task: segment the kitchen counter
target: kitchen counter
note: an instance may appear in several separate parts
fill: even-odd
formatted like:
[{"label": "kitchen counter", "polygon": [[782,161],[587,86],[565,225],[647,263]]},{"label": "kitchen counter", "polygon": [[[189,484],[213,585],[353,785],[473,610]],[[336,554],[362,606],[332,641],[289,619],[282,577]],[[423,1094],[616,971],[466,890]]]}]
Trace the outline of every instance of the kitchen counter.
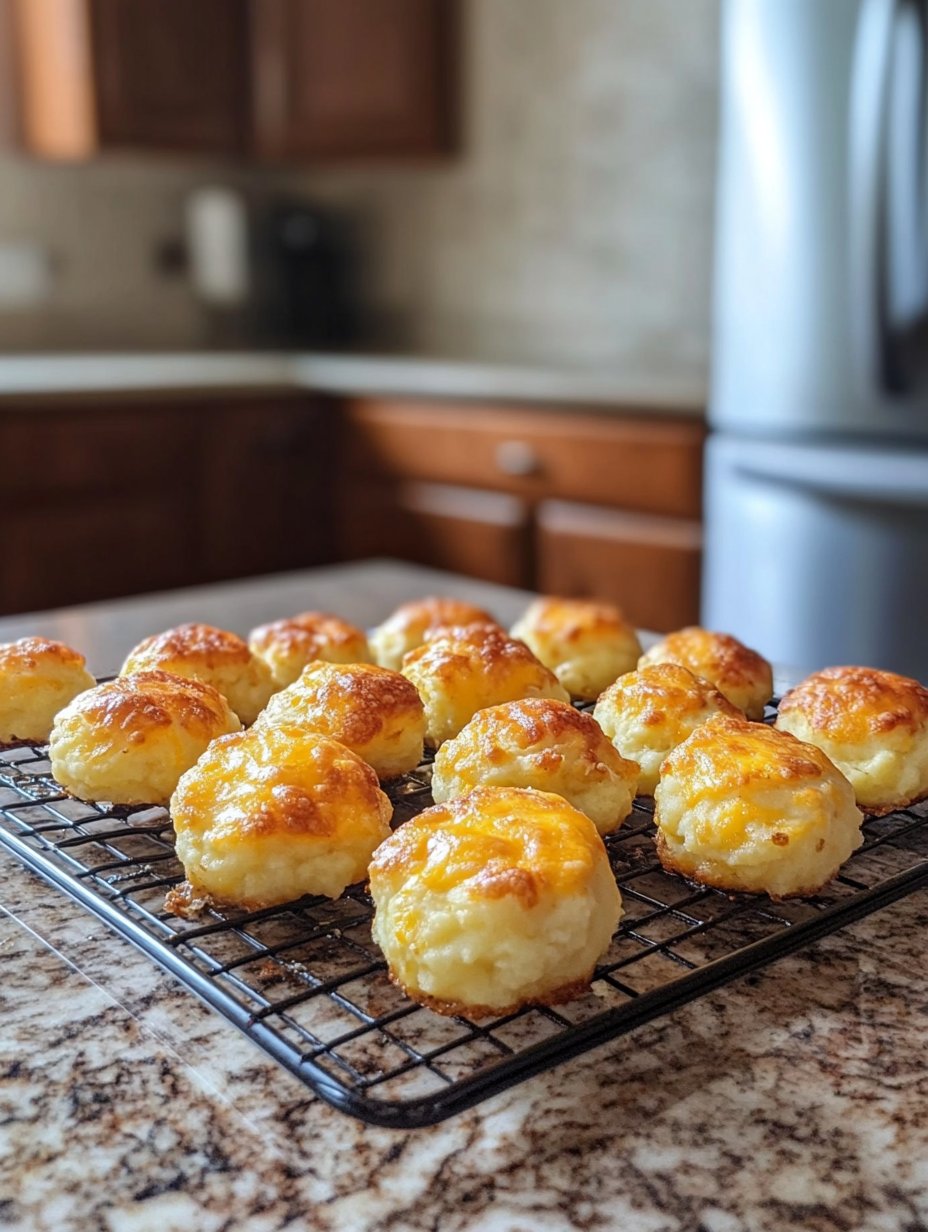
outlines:
[{"label": "kitchen counter", "polygon": [[557,405],[572,404],[616,410],[702,417],[708,392],[699,381],[666,367],[659,373],[563,366],[542,367],[477,360],[359,353],[242,353],[211,353],[0,356],[0,401],[37,398],[41,407],[46,396],[244,389],[303,390],[343,395],[381,394],[454,399],[508,400]]},{"label": "kitchen counter", "polygon": [[[555,1229],[621,1229],[626,1232],[915,1231],[928,1226],[928,1087],[923,1058],[928,1036],[924,955],[928,899],[919,893],[798,954],[432,1128],[405,1133],[368,1127],[330,1109],[129,945],[4,854],[0,948],[3,956],[0,1108],[0,1224],[23,1229],[370,1229],[515,1232]],[[525,600],[524,594],[407,566],[376,562],[38,616],[0,619],[0,641],[30,628],[67,637],[87,652],[98,673],[113,667],[131,640],[184,614],[239,627],[304,605],[329,606],[371,624],[402,598],[437,590],[470,597],[509,621]]]}]

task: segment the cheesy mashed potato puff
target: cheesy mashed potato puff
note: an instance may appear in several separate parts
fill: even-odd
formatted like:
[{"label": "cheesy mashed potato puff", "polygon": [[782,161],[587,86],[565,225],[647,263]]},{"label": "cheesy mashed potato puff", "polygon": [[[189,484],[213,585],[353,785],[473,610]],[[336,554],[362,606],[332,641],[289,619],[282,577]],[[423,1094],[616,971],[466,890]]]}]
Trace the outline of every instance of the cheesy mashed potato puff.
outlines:
[{"label": "cheesy mashed potato puff", "polygon": [[887,671],[852,666],[828,668],[814,674],[786,693],[780,704],[775,726],[821,748],[850,780],[858,802],[865,810],[880,813],[903,807],[928,795],[928,691],[916,680]]},{"label": "cheesy mashed potato puff", "polygon": [[437,637],[404,656],[403,673],[416,687],[424,703],[426,716],[426,743],[437,748],[446,740],[456,736],[477,711],[504,702],[532,696],[568,701],[568,695],[552,673],[540,663],[524,643],[509,638],[502,629],[484,630],[479,638]]},{"label": "cheesy mashed potato puff", "polygon": [[550,597],[542,597],[535,600],[511,630],[511,636],[524,641],[541,661],[553,671],[572,697],[582,700],[592,700],[621,675],[634,669],[641,654],[641,646],[634,628],[626,621],[618,608],[608,603]]},{"label": "cheesy mashed potato puff", "polygon": [[166,804],[183,773],[191,767],[215,738],[238,730],[241,724],[224,697],[210,685],[157,670],[121,676],[81,693],[57,715],[51,732],[49,750],[53,778],[70,793],[85,800],[103,800],[119,804]]},{"label": "cheesy mashed potato puff", "polygon": [[293,617],[275,621],[255,628],[249,635],[249,649],[267,664],[276,685],[282,688],[294,682],[309,663],[319,660],[337,663],[370,663],[371,655],[364,632],[335,615],[317,612],[305,612]]},{"label": "cheesy mashed potato puff", "polygon": [[664,760],[655,794],[658,855],[664,867],[697,881],[726,890],[768,894],[774,898],[813,894],[826,884],[861,843],[861,814],[855,804],[852,786],[821,750],[768,726],[730,717],[716,717],[697,729]]},{"label": "cheesy mashed potato puff", "polygon": [[37,637],[26,637],[14,642],[0,645],[0,742],[23,741],[42,742],[48,739],[55,715],[78,694],[94,686],[95,681],[86,669],[84,656],[59,642]]},{"label": "cheesy mashed potato puff", "polygon": [[497,624],[489,614],[475,605],[454,599],[439,597],[426,597],[403,604],[385,621],[371,632],[369,641],[375,660],[380,666],[400,671],[404,655],[422,645],[429,631],[445,626],[479,623]]},{"label": "cheesy mashed potato puff", "polygon": [[[178,857],[183,862],[191,894],[251,909],[288,902],[307,894],[337,897],[348,886],[364,878],[372,852],[388,834],[392,805],[379,787],[374,771],[339,742],[289,726],[260,726],[215,742],[182,778],[171,801]],[[169,900],[169,910],[178,905],[177,898]]]},{"label": "cheesy mashed potato puff", "polygon": [[481,785],[531,788],[560,795],[591,819],[601,835],[616,829],[631,811],[638,775],[638,765],[619,755],[592,717],[573,708],[569,703],[545,698],[528,698],[480,710],[456,737],[442,745],[435,757],[431,792],[437,804],[461,796]]},{"label": "cheesy mashed potato puff", "polygon": [[145,639],[130,651],[121,670],[122,675],[153,669],[158,669],[180,676],[199,680],[211,685],[224,695],[244,725],[252,723],[275,689],[269,668],[250,651],[246,643],[233,633],[198,623],[187,623]]},{"label": "cheesy mashed potato puff", "polygon": [[376,908],[372,934],[385,954],[392,979],[417,1001],[444,1014],[504,1014],[530,1003],[554,1004],[579,994],[589,983],[596,962],[608,946],[621,914],[621,900],[601,839],[590,820],[558,796],[514,788],[485,787],[453,801],[430,808],[400,827],[377,849],[370,867],[370,889]]},{"label": "cheesy mashed potato puff", "polygon": [[639,763],[638,793],[652,796],[657,785],[660,767],[666,755],[703,723],[716,714],[738,716],[741,712],[711,684],[678,664],[663,663],[648,665],[622,676],[601,695],[592,714],[620,754]]},{"label": "cheesy mashed potato puff", "polygon": [[659,663],[677,663],[709,681],[734,705],[752,719],[763,719],[765,705],[773,693],[772,667],[764,658],[731,635],[709,631],[699,627],[688,627],[668,635],[648,650],[639,660],[638,667]]},{"label": "cheesy mashed potato puff", "polygon": [[308,666],[296,682],[274,696],[258,720],[258,726],[271,726],[280,722],[291,723],[339,741],[371,765],[381,779],[394,778],[415,768],[422,761],[425,727],[424,707],[415,686],[401,674],[369,664],[335,664],[319,661]]}]

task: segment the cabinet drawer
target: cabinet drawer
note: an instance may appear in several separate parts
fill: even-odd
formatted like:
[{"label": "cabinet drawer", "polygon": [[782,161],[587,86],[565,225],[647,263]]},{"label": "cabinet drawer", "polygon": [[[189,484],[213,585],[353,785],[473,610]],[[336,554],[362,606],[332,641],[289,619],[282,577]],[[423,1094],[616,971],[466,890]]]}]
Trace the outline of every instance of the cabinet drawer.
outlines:
[{"label": "cabinet drawer", "polygon": [[542,591],[573,596],[601,598],[618,603],[637,627],[664,632],[698,621],[702,534],[698,522],[631,514],[559,502],[543,502],[538,511],[537,534],[538,584]]},{"label": "cabinet drawer", "polygon": [[342,556],[355,559],[376,556],[389,556],[506,585],[528,587],[531,582],[531,535],[529,508],[517,497],[440,485],[413,483],[358,485],[343,496],[340,520],[342,532]]},{"label": "cabinet drawer", "polygon": [[586,501],[626,509],[695,518],[700,517],[703,425],[693,420],[598,415],[593,413],[427,403],[382,399],[355,399],[346,406],[350,466],[362,474],[391,475],[503,490],[537,500],[549,497]]}]

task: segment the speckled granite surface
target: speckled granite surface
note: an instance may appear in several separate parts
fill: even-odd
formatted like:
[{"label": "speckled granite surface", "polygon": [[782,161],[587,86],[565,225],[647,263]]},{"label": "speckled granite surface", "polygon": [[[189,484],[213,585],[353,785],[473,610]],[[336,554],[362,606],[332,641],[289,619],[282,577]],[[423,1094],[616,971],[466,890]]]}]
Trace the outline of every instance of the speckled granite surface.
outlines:
[{"label": "speckled granite surface", "polygon": [[919,894],[807,951],[434,1128],[403,1133],[364,1126],[326,1106],[140,954],[4,854],[0,859],[7,914],[0,916],[0,1123],[0,1225],[16,1228],[197,1229],[642,1229],[648,1232],[884,1229],[911,1232],[928,1226],[928,1002],[923,974],[928,898]]},{"label": "speckled granite surface", "polygon": [[409,1132],[371,1128],[332,1110],[128,944],[2,852],[0,863],[0,1100],[0,1226],[27,1229],[181,1230],[366,1229],[516,1232],[555,1229],[620,1229],[632,1232],[915,1232],[928,1227],[928,992],[924,956],[928,925],[928,895],[920,893],[799,954],[432,1128]]}]

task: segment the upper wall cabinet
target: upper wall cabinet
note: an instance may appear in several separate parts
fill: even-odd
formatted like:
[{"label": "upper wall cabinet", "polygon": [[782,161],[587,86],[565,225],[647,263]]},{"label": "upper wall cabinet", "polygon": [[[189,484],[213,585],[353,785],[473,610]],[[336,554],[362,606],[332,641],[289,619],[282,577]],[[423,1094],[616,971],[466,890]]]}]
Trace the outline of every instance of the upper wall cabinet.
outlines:
[{"label": "upper wall cabinet", "polygon": [[93,0],[91,7],[100,139],[105,146],[147,146],[235,153],[244,146],[248,125],[246,10],[240,0],[204,0],[166,5],[163,0]]},{"label": "upper wall cabinet", "polygon": [[156,0],[13,0],[13,35],[17,51],[22,139],[32,153],[56,158],[82,158],[107,147],[232,154],[244,150],[248,127],[248,53],[246,0],[198,0],[194,3],[168,3]]},{"label": "upper wall cabinet", "polygon": [[1,44],[15,69],[17,123],[20,140],[30,152],[43,157],[81,159],[105,149],[145,149],[303,161],[389,155],[423,155],[447,149],[450,135],[453,0],[68,0],[0,0]]},{"label": "upper wall cabinet", "polygon": [[446,0],[252,0],[256,142],[261,154],[277,159],[431,153],[446,148],[450,138],[452,4]]}]

